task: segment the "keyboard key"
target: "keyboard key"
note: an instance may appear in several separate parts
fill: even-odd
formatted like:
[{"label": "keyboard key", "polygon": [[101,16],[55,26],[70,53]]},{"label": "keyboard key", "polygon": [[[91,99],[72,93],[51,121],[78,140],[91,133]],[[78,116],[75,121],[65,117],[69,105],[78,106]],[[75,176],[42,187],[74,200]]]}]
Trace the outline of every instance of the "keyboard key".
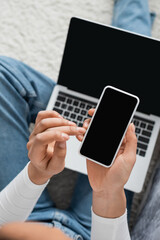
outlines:
[{"label": "keyboard key", "polygon": [[82,119],[82,116],[78,115],[77,118],[78,121],[82,121],[83,117]]},{"label": "keyboard key", "polygon": [[71,111],[73,110],[73,107],[72,106],[68,106],[68,110]]},{"label": "keyboard key", "polygon": [[134,120],[133,122],[135,126],[139,126],[139,121],[138,120]]},{"label": "keyboard key", "polygon": [[73,103],[74,106],[78,106],[79,102],[75,100]]},{"label": "keyboard key", "polygon": [[55,106],[58,107],[60,106],[60,102],[56,101]]},{"label": "keyboard key", "polygon": [[92,108],[92,105],[87,105],[86,108],[86,110],[88,110]]},{"label": "keyboard key", "polygon": [[85,103],[81,103],[80,106],[80,108],[85,108]]},{"label": "keyboard key", "polygon": [[147,150],[147,145],[143,144],[139,142],[137,144],[138,149],[139,148],[145,150]]},{"label": "keyboard key", "polygon": [[68,98],[67,101],[68,104],[71,104],[72,103],[72,99]]},{"label": "keyboard key", "polygon": [[147,130],[152,131],[153,129],[153,125],[148,125]]},{"label": "keyboard key", "polygon": [[86,115],[87,111],[83,110],[81,112],[82,115]]},{"label": "keyboard key", "polygon": [[83,123],[79,122],[78,125],[79,127],[83,127]]},{"label": "keyboard key", "polygon": [[140,136],[139,136],[138,140],[145,143],[149,143],[149,138],[144,137]]},{"label": "keyboard key", "polygon": [[64,111],[58,108],[55,107],[52,109],[60,114],[64,113],[62,112]]},{"label": "keyboard key", "polygon": [[142,128],[146,128],[146,123],[141,122],[140,127]]},{"label": "keyboard key", "polygon": [[60,101],[64,102],[66,99],[66,97],[59,95],[57,99]]},{"label": "keyboard key", "polygon": [[143,130],[142,133],[142,135],[149,137],[151,136],[151,132]]},{"label": "keyboard key", "polygon": [[135,129],[135,133],[140,134],[141,130],[140,128],[136,127]]},{"label": "keyboard key", "polygon": [[69,116],[69,112],[67,111],[65,111],[64,114],[65,117],[68,117]]},{"label": "keyboard key", "polygon": [[70,115],[71,119],[75,119],[76,115],[76,114],[71,113],[73,114]]},{"label": "keyboard key", "polygon": [[66,109],[67,105],[66,104],[62,104],[61,108]]},{"label": "keyboard key", "polygon": [[146,152],[141,150],[139,153],[139,155],[144,157],[146,153]]},{"label": "keyboard key", "polygon": [[81,112],[80,111],[80,109],[79,108],[75,108],[74,112],[77,113]]}]

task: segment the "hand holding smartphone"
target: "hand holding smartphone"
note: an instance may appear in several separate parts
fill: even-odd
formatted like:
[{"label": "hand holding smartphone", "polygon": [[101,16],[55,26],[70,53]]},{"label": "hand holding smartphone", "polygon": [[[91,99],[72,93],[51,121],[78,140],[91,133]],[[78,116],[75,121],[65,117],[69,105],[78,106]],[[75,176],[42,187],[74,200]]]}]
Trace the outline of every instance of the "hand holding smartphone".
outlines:
[{"label": "hand holding smartphone", "polygon": [[82,142],[80,150],[80,154],[93,161],[103,166],[107,167],[111,167],[119,150],[128,127],[139,104],[139,98],[134,95],[111,86],[106,86],[103,91],[96,108],[94,114],[92,118],[89,126]]}]

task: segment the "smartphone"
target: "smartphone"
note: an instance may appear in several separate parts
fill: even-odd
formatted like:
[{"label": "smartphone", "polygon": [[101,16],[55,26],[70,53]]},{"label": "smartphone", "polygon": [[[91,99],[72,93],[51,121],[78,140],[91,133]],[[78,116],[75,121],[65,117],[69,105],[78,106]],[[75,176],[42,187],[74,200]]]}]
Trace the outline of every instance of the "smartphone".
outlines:
[{"label": "smartphone", "polygon": [[138,106],[139,102],[139,98],[137,96],[111,86],[106,86],[103,91],[99,100],[93,116],[87,130],[81,145],[80,150],[80,154],[86,157],[86,158],[106,167],[111,167],[119,150],[128,127]]}]

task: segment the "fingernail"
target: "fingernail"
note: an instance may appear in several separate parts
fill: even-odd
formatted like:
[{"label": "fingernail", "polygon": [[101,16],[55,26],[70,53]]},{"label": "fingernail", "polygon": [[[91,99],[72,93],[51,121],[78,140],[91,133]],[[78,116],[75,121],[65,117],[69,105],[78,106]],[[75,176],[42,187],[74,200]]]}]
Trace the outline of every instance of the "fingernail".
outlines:
[{"label": "fingernail", "polygon": [[86,127],[88,127],[88,123],[86,122],[84,122],[84,127],[88,128]]},{"label": "fingernail", "polygon": [[131,123],[131,129],[134,134],[135,132],[135,127],[133,123]]},{"label": "fingernail", "polygon": [[66,146],[66,142],[60,142],[58,145],[58,147],[64,149]]},{"label": "fingernail", "polygon": [[78,137],[81,142],[83,138],[83,135],[79,135],[78,134],[77,139]]}]

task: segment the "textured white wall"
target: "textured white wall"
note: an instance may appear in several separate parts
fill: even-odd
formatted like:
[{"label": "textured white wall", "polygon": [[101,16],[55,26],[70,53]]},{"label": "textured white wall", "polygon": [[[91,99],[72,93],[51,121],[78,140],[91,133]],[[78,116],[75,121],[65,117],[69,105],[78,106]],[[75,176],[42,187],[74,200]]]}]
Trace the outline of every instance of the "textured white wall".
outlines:
[{"label": "textured white wall", "polygon": [[[5,55],[19,59],[27,63],[38,70],[57,80],[58,73],[62,55],[66,36],[70,17],[77,16],[100,22],[110,24],[114,0],[0,0],[0,55]],[[154,25],[153,34],[154,37],[160,38],[160,0],[150,0],[150,8],[159,14]]]}]

